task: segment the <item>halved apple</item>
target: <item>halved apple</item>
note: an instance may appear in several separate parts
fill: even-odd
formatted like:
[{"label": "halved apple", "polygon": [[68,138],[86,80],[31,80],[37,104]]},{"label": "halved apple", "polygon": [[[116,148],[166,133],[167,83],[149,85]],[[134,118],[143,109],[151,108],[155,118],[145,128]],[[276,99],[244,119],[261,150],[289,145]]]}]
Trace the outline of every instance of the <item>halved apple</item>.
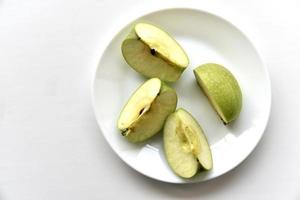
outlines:
[{"label": "halved apple", "polygon": [[193,176],[197,173],[199,169],[210,170],[213,165],[212,157],[210,147],[202,129],[193,116],[184,109],[180,108],[175,112],[168,117],[165,124],[164,129],[164,135],[163,137],[165,154],[168,162],[173,171],[178,175],[184,178],[189,178]]},{"label": "halved apple", "polygon": [[158,78],[152,78],[147,81],[140,86],[134,93],[128,101],[121,113],[118,120],[118,128],[127,139],[132,142],[141,142],[151,137],[157,133],[161,130],[166,119],[169,114],[175,111],[177,103],[177,96],[175,90],[171,88],[164,83]]},{"label": "halved apple", "polygon": [[123,41],[121,49],[122,49],[122,53],[127,63],[135,70],[141,74],[147,77],[157,77],[164,81],[171,82],[178,80],[180,76],[185,69],[189,63],[188,57],[180,45],[168,34],[159,28],[153,25],[145,23],[137,23],[133,28],[125,40]]},{"label": "halved apple", "polygon": [[194,74],[199,85],[208,98],[210,102],[222,120],[225,125],[236,119],[239,115],[241,111],[242,105],[242,94],[241,90],[237,81],[233,75],[229,70],[222,66],[218,64],[213,63],[209,63],[200,66],[194,69]]}]

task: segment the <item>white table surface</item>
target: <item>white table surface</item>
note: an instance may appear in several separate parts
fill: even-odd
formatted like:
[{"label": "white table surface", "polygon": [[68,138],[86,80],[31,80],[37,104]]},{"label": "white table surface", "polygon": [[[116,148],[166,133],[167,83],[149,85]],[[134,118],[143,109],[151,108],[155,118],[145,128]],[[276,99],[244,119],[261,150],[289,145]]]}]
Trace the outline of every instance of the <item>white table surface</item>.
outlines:
[{"label": "white table surface", "polygon": [[[242,164],[232,171],[214,180],[198,184],[188,185],[176,185],[163,183],[144,177],[127,166],[112,151],[98,129],[91,104],[90,86],[94,71],[99,58],[99,51],[102,39],[110,25],[122,17],[122,13],[135,6],[142,6],[144,1],[134,0],[121,1],[95,0],[18,0],[0,0],[0,200],[34,200],[131,199],[200,199],[205,200],[244,199],[275,199],[300,200],[300,135],[299,130],[300,122],[298,114],[300,110],[300,1],[296,0],[277,1],[257,0],[250,1],[228,0],[210,0],[198,1],[199,8],[220,14],[243,30],[255,44],[261,53],[269,70],[272,83],[272,110],[269,123],[262,140],[252,154]],[[162,1],[155,0],[151,1],[158,4]]]}]

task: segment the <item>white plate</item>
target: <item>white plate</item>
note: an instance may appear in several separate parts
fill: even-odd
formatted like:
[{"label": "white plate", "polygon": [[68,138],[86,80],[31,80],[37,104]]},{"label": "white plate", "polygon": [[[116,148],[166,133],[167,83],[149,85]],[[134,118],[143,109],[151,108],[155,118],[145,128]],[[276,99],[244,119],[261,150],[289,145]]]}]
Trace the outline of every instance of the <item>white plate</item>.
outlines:
[{"label": "white plate", "polygon": [[[211,179],[221,175],[232,169],[244,160],[252,151],[262,136],[268,120],[271,104],[271,94],[269,77],[261,59],[254,47],[244,34],[229,22],[215,15],[200,10],[183,8],[176,8],[172,9],[164,9],[149,13],[133,21],[124,21],[123,26],[119,26],[110,37],[110,42],[103,52],[96,73],[93,88],[93,101],[97,121],[106,140],[121,159],[137,171],[149,177],[166,182],[179,183],[198,182]],[[132,93],[145,79],[128,66],[121,55],[121,43],[129,31],[131,25],[138,21],[150,22],[164,28],[182,45],[190,59],[190,64],[188,68],[183,74],[180,80],[170,86],[175,88],[179,98],[178,107],[183,107],[192,113],[199,122],[207,135],[212,151],[214,166],[211,171],[200,173],[195,177],[187,181],[175,175],[170,169],[166,161],[163,149],[161,133],[143,144],[131,144],[122,136],[115,126],[120,111]],[[235,75],[239,82],[243,93],[243,107],[239,118],[232,124],[225,127],[196,83],[192,70],[197,66],[208,62],[215,62],[224,65]]]}]

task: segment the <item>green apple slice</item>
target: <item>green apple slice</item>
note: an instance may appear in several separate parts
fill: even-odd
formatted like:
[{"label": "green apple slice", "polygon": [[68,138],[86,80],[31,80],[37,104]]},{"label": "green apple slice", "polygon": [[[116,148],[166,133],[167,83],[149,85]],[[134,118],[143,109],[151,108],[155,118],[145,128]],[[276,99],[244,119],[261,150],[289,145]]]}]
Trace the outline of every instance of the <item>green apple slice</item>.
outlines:
[{"label": "green apple slice", "polygon": [[119,117],[117,125],[123,134],[129,141],[134,142],[141,142],[151,137],[160,131],[162,128],[166,118],[171,113],[176,109],[177,101],[177,96],[175,90],[171,88],[164,83],[158,78],[152,78],[147,81],[140,86],[134,93],[128,101],[124,107]]},{"label": "green apple slice", "polygon": [[198,172],[199,168],[206,170],[210,170],[213,165],[212,157],[210,147],[202,129],[193,116],[184,109],[180,108],[175,112],[168,117],[165,124],[164,129],[164,138],[163,136],[165,154],[168,162],[173,171],[178,175],[184,178],[191,178]]},{"label": "green apple slice", "polygon": [[208,98],[210,102],[222,120],[225,125],[231,122],[236,119],[239,115],[241,111],[242,105],[242,94],[241,90],[237,81],[233,75],[229,70],[222,66],[217,64],[212,63],[208,63],[200,66],[194,69],[194,74],[199,85]]},{"label": "green apple slice", "polygon": [[164,81],[171,82],[178,80],[182,73],[188,65],[189,63],[188,57],[180,45],[168,34],[159,28],[153,25],[145,23],[137,23],[133,28],[125,40],[123,41],[121,49],[122,49],[122,53],[127,63],[135,70],[141,74],[147,77],[157,77]]}]

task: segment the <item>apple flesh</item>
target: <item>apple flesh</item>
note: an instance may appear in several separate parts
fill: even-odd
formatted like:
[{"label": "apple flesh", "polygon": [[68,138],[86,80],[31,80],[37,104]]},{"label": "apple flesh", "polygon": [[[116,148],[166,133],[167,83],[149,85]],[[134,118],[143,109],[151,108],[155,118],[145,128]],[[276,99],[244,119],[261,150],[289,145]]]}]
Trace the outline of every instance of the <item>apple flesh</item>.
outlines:
[{"label": "apple flesh", "polygon": [[131,97],[126,104],[123,109],[119,117],[118,122],[118,128],[127,139],[132,142],[141,142],[151,137],[157,133],[161,130],[167,117],[171,113],[176,109],[177,101],[177,96],[175,90],[171,88],[164,83],[158,78],[152,78],[147,81],[138,88]]},{"label": "apple flesh", "polygon": [[123,42],[121,47],[123,56],[128,64],[135,70],[141,74],[149,78],[156,77],[160,78],[163,81],[170,82],[174,82],[178,80],[184,70],[185,70],[189,63],[188,57],[180,45],[168,34],[159,28],[153,25],[145,23],[137,23],[133,28],[129,34]]},{"label": "apple flesh", "polygon": [[197,122],[192,115],[185,110],[181,108],[175,112],[168,117],[165,124],[164,129],[164,135],[163,137],[165,154],[168,162],[171,168],[175,173],[181,177],[186,178],[191,178],[197,173],[199,169],[210,170],[213,165],[212,157],[209,144],[203,131],[201,127]]},{"label": "apple flesh", "polygon": [[213,63],[209,63],[200,66],[194,69],[194,74],[199,85],[222,120],[225,125],[235,120],[239,115],[241,111],[242,105],[242,93],[239,85],[233,74],[229,70],[222,66],[218,64]]}]

